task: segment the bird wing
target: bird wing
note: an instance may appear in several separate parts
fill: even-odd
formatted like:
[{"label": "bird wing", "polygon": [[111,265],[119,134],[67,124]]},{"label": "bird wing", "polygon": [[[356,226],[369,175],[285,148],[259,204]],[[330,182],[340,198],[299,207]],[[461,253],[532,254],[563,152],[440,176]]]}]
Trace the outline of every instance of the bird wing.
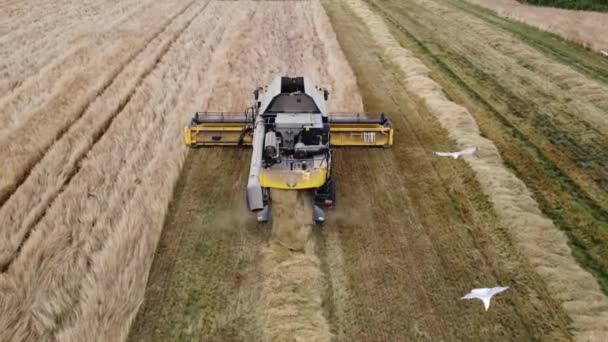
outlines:
[{"label": "bird wing", "polygon": [[478,147],[474,146],[465,149],[457,153],[462,154],[469,155],[474,153],[478,151],[479,149]]},{"label": "bird wing", "polygon": [[491,297],[486,297],[488,298],[483,298],[481,299],[483,302],[485,310],[486,312],[489,309],[491,301]]},{"label": "bird wing", "polygon": [[484,297],[488,295],[488,288],[475,288],[477,289],[472,289],[469,293],[462,297],[461,299],[481,299]]},{"label": "bird wing", "polygon": [[479,295],[471,292],[467,294],[460,298],[463,299],[475,299],[479,298]]},{"label": "bird wing", "polygon": [[482,288],[472,289],[471,292],[460,298],[463,299],[480,299],[483,303],[484,307],[486,311],[489,309],[492,297],[496,294],[503,292],[510,287],[502,287],[498,287],[490,288]]},{"label": "bird wing", "polygon": [[488,288],[476,288],[471,290],[471,293],[475,294],[479,296],[483,296],[487,294],[490,289]]},{"label": "bird wing", "polygon": [[[489,308],[491,299],[491,296],[488,296],[487,293],[476,293],[472,291],[471,293],[467,294],[460,299],[478,299],[482,301],[484,306],[486,312]],[[478,290],[487,290],[485,289],[475,289]]]},{"label": "bird wing", "polygon": [[495,287],[491,289],[490,288],[490,293],[492,296],[500,293],[505,291],[510,288],[508,287],[502,287],[498,286],[500,287]]},{"label": "bird wing", "polygon": [[434,152],[435,155],[440,156],[447,157],[451,157],[455,154],[451,152]]}]

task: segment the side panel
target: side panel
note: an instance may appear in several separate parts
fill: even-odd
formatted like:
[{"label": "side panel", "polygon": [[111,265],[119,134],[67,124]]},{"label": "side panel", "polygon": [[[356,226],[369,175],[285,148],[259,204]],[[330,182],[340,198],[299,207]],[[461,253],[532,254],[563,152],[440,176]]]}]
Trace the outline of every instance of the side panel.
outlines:
[{"label": "side panel", "polygon": [[330,141],[332,146],[371,146],[388,147],[393,145],[393,128],[378,124],[369,124],[357,123],[355,124],[331,124],[330,131],[331,136]]},{"label": "side panel", "polygon": [[253,132],[251,131],[243,132],[247,124],[231,123],[206,123],[191,127],[186,127],[184,132],[185,140],[185,144],[192,147],[197,146],[238,146],[243,145],[250,146],[252,142]]}]

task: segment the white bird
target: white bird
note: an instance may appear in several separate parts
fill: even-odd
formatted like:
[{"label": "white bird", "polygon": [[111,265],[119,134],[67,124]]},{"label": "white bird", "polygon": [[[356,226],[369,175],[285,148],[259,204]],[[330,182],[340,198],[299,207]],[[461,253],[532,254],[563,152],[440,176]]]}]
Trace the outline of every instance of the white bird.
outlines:
[{"label": "white bird", "polygon": [[502,287],[498,287],[490,288],[481,288],[470,290],[472,291],[461,298],[462,299],[478,299],[482,300],[486,311],[487,311],[490,305],[490,302],[493,296],[502,292],[506,291],[510,287]]},{"label": "white bird", "polygon": [[474,154],[475,152],[479,151],[479,147],[475,146],[468,148],[461,151],[455,152],[434,152],[434,154],[438,156],[449,157],[456,159],[460,158],[461,156]]},{"label": "white bird", "polygon": [[608,52],[606,51],[602,51],[604,50],[600,51],[600,55],[601,53],[604,57],[608,57]]}]

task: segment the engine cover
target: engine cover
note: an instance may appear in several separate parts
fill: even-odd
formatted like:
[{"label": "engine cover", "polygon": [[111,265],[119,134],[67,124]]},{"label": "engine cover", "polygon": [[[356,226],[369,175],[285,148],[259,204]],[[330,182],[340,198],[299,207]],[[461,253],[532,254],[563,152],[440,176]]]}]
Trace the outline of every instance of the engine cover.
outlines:
[{"label": "engine cover", "polygon": [[275,122],[275,128],[276,132],[281,134],[282,138],[283,146],[288,149],[293,149],[296,142],[295,139],[300,132],[313,129],[316,130],[323,130],[323,121],[321,113],[280,113],[276,115]]}]

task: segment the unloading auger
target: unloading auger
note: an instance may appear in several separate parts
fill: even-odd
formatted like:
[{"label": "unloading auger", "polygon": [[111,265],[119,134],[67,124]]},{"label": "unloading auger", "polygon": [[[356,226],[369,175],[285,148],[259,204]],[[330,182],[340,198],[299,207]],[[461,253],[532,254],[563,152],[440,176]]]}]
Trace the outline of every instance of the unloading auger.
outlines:
[{"label": "unloading auger", "polygon": [[325,106],[329,93],[326,89],[318,87],[305,77],[276,77],[269,86],[259,87],[254,91],[254,104],[243,113],[195,113],[189,126],[185,127],[185,142],[187,146],[252,146],[253,148],[247,187],[247,198],[249,209],[257,214],[258,222],[267,222],[271,220],[271,189],[303,190],[308,189],[314,191],[313,219],[317,223],[325,222],[325,215],[321,207],[332,208],[336,203],[335,183],[331,176],[332,148],[336,146],[366,147],[370,146],[387,147],[393,144],[393,130],[391,121],[382,114],[378,115],[367,113],[328,113]]}]

